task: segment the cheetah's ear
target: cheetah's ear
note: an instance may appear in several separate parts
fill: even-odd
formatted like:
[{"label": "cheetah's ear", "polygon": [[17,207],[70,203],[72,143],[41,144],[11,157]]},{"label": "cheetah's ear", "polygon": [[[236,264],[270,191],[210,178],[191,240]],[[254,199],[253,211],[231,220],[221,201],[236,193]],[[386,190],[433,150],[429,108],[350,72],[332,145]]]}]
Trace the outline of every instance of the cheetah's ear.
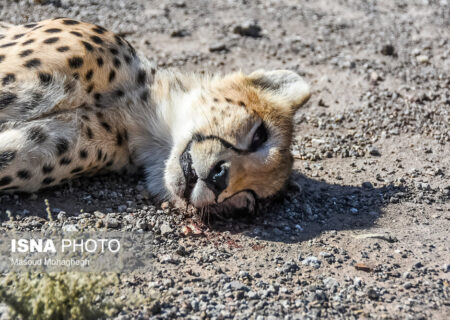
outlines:
[{"label": "cheetah's ear", "polygon": [[279,70],[269,71],[259,70],[250,74],[249,77],[252,85],[269,94],[274,99],[289,107],[294,112],[301,106],[309,100],[310,96],[310,87],[301,76],[294,72],[286,70]]}]

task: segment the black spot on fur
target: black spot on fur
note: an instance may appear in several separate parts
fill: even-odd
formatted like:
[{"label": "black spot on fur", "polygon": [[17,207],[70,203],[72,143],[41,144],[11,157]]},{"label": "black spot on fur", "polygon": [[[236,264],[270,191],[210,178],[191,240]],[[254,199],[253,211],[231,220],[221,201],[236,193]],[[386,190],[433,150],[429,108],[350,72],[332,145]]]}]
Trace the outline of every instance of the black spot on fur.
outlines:
[{"label": "black spot on fur", "polygon": [[111,48],[109,49],[110,51],[113,55],[117,55],[119,53],[117,49],[115,48]]},{"label": "black spot on fur", "polygon": [[141,100],[143,100],[145,102],[148,100],[149,94],[147,90],[143,92],[142,92],[140,96]]},{"label": "black spot on fur", "polygon": [[124,92],[122,90],[118,89],[117,91],[116,89],[115,95],[118,97],[123,97],[124,96]]},{"label": "black spot on fur", "polygon": [[109,124],[108,123],[103,121],[104,122],[100,122],[101,125],[106,131],[111,132],[111,128]]},{"label": "black spot on fur", "polygon": [[43,174],[47,174],[51,173],[54,169],[54,167],[50,165],[44,165],[42,168],[42,170]]},{"label": "black spot on fur", "polygon": [[41,63],[40,59],[36,58],[32,59],[31,59],[27,61],[24,65],[26,68],[33,68],[38,67],[42,64]]},{"label": "black spot on fur", "polygon": [[11,161],[14,160],[14,159],[16,155],[16,151],[7,150],[9,151],[4,151],[0,153],[0,170],[8,166]]},{"label": "black spot on fur", "polygon": [[80,68],[83,64],[84,62],[82,58],[80,57],[71,57],[73,58],[69,58],[68,61],[69,67],[74,69],[76,68]]},{"label": "black spot on fur", "polygon": [[102,150],[100,149],[98,150],[97,151],[97,160],[100,161],[103,155]]},{"label": "black spot on fur", "polygon": [[92,52],[94,48],[93,47],[91,44],[85,41],[81,41],[84,46],[87,50]]},{"label": "black spot on fur", "polygon": [[13,180],[10,176],[6,176],[0,179],[0,187],[6,186],[6,185],[10,184]]},{"label": "black spot on fur", "polygon": [[31,23],[29,24],[25,24],[24,27],[27,28],[32,28],[38,25],[35,23]]},{"label": "black spot on fur", "polygon": [[48,44],[52,44],[57,42],[58,40],[59,42],[59,37],[53,37],[49,38],[43,41],[43,43]]},{"label": "black spot on fur", "polygon": [[111,70],[109,74],[108,81],[111,82],[115,79],[116,74],[115,70]]},{"label": "black spot on fur", "polygon": [[42,184],[47,185],[48,185],[54,182],[55,180],[54,178],[50,177],[46,177],[46,178],[42,180]]},{"label": "black spot on fur", "polygon": [[43,130],[41,127],[37,127],[37,126],[29,129],[27,133],[27,139],[34,142],[39,144],[44,142],[47,140],[48,136]]},{"label": "black spot on fur", "polygon": [[31,49],[26,49],[28,50],[24,50],[19,53],[20,58],[21,57],[25,57],[33,53],[33,50]]},{"label": "black spot on fur", "polygon": [[90,37],[93,42],[97,44],[102,44],[103,42],[103,41],[100,37],[93,35],[95,36],[92,36]]},{"label": "black spot on fur", "polygon": [[78,80],[79,78],[79,73],[73,73],[72,75],[74,79]]},{"label": "black spot on fur", "polygon": [[5,55],[0,55],[0,63],[5,59]]},{"label": "black spot on fur", "polygon": [[24,36],[26,34],[24,33],[20,34],[18,34],[13,37],[14,40],[18,39]]},{"label": "black spot on fur", "polygon": [[77,167],[73,169],[73,171],[72,169],[70,173],[72,174],[80,172],[83,170],[83,167]]},{"label": "black spot on fur", "polygon": [[47,85],[52,81],[52,76],[48,73],[41,72],[37,75],[39,75],[39,77],[41,84],[46,86]]},{"label": "black spot on fur", "polygon": [[60,162],[59,160],[60,165],[64,166],[69,165],[72,161],[71,159],[67,157],[62,157],[64,158],[61,158]]},{"label": "black spot on fur", "polygon": [[239,101],[238,104],[243,107],[246,107],[245,103],[243,101]]},{"label": "black spot on fur", "polygon": [[93,139],[93,135],[94,136],[92,131],[90,127],[87,127],[86,130],[86,135],[87,135],[89,139]]},{"label": "black spot on fur", "polygon": [[128,55],[124,55],[124,59],[125,61],[128,65],[131,64],[131,57]]},{"label": "black spot on fur", "polygon": [[123,137],[121,133],[119,132],[117,132],[116,137],[116,142],[118,146],[121,146],[123,143]]},{"label": "black spot on fur", "polygon": [[88,156],[88,151],[84,149],[83,149],[79,151],[79,157],[82,159],[86,159]]},{"label": "black spot on fur", "polygon": [[60,46],[62,47],[58,47],[57,50],[59,52],[65,52],[69,50],[70,48],[67,46]]},{"label": "black spot on fur", "polygon": [[120,59],[116,58],[114,58],[113,61],[113,63],[116,68],[119,68],[121,66],[121,62]]},{"label": "black spot on fur", "polygon": [[2,85],[5,86],[9,84],[14,82],[16,79],[15,74],[9,73],[2,79]]},{"label": "black spot on fur", "polygon": [[67,152],[69,147],[69,143],[67,139],[63,138],[58,138],[57,144],[56,145],[57,155],[59,156]]},{"label": "black spot on fur", "polygon": [[57,28],[51,28],[46,30],[43,32],[50,33],[58,33],[62,31],[61,29]]},{"label": "black spot on fur", "polygon": [[99,93],[95,93],[94,95],[94,99],[97,101],[99,101],[101,99],[102,95]]},{"label": "black spot on fur", "polygon": [[91,93],[94,87],[93,83],[92,85],[91,83],[86,90],[86,91],[88,94]]},{"label": "black spot on fur", "polygon": [[12,46],[13,46],[18,42],[11,42],[9,43],[5,43],[7,44],[0,45],[0,48],[4,48]]},{"label": "black spot on fur", "polygon": [[74,31],[70,31],[70,33],[78,37],[82,37],[82,34],[80,32]]},{"label": "black spot on fur", "polygon": [[68,25],[75,25],[81,23],[75,20],[67,19],[68,20],[63,20],[63,24]]},{"label": "black spot on fur", "polygon": [[32,39],[30,39],[22,43],[23,46],[25,46],[34,42],[36,40]]},{"label": "black spot on fur", "polygon": [[18,177],[23,180],[28,180],[31,178],[31,174],[30,171],[26,170],[19,170],[17,173],[17,177]]},{"label": "black spot on fur", "polygon": [[102,57],[98,57],[97,60],[97,65],[100,67],[102,67],[104,63],[103,58]]},{"label": "black spot on fur", "polygon": [[144,85],[146,81],[146,76],[147,78],[145,70],[139,70],[137,75],[136,80],[139,86],[140,85]]},{"label": "black spot on fur", "polygon": [[1,110],[7,107],[11,104],[17,99],[17,95],[13,93],[9,92],[0,92],[0,110]]},{"label": "black spot on fur", "polygon": [[[90,120],[89,116],[85,115],[82,115],[81,118],[86,121],[90,121]],[[86,106],[83,105],[81,105],[77,108],[82,108]]]},{"label": "black spot on fur", "polygon": [[85,76],[86,80],[89,81],[92,79],[93,74],[93,70],[92,69],[88,70],[88,71]]},{"label": "black spot on fur", "polygon": [[38,106],[42,99],[42,93],[40,92],[32,92],[31,97],[31,99],[26,100],[28,101],[23,102],[22,110],[26,113]]}]

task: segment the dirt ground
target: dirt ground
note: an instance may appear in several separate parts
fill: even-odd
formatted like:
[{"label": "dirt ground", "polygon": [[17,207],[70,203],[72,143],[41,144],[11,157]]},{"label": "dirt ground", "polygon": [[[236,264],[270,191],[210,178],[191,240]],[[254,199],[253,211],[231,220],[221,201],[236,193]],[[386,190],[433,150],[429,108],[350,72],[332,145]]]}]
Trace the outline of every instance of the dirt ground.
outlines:
[{"label": "dirt ground", "polygon": [[450,4],[445,0],[388,1],[325,0],[309,1],[242,0],[216,1],[58,1],[4,1],[0,2],[0,20],[19,24],[61,15],[100,24],[123,35],[137,48],[156,61],[160,67],[173,67],[200,72],[208,72],[283,68],[297,71],[312,84],[312,99],[297,114],[293,152],[296,162],[289,189],[274,203],[262,207],[257,217],[212,221],[203,225],[170,206],[153,203],[146,198],[141,177],[107,176],[77,180],[67,185],[30,196],[0,195],[0,214],[12,211],[15,222],[3,220],[1,228],[10,228],[12,224],[23,230],[39,230],[47,225],[44,199],[48,199],[59,224],[82,228],[95,227],[100,222],[116,230],[153,232],[159,249],[152,272],[123,275],[123,284],[144,293],[156,290],[161,298],[151,306],[131,306],[118,313],[117,319],[147,318],[238,319],[355,318],[448,319],[450,312],[450,179]]}]

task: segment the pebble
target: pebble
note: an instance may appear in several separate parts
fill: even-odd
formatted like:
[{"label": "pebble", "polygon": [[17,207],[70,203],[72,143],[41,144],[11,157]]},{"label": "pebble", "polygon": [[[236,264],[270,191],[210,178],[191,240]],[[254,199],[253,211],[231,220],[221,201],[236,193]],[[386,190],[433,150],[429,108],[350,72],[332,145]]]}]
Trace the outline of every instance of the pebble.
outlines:
[{"label": "pebble", "polygon": [[218,42],[218,43],[211,44],[208,49],[209,49],[210,52],[224,52],[228,51],[228,49],[225,43]]},{"label": "pebble", "polygon": [[317,257],[313,256],[308,256],[308,257],[302,260],[302,264],[305,265],[307,265],[315,268],[316,269],[320,268],[321,264],[321,262]]},{"label": "pebble", "polygon": [[386,45],[383,45],[380,51],[383,55],[390,56],[394,55],[395,51],[395,49],[393,45],[389,44],[384,44]]},{"label": "pebble", "polygon": [[62,227],[62,230],[65,232],[75,232],[79,230],[77,226],[78,225],[71,224],[67,224]]},{"label": "pebble", "polygon": [[246,36],[256,38],[261,37],[261,33],[262,29],[261,28],[256,21],[247,21],[237,25],[233,27],[233,33],[238,34],[242,36]]},{"label": "pebble", "polygon": [[429,57],[425,55],[418,55],[416,58],[417,62],[421,64],[427,64],[429,61]]},{"label": "pebble", "polygon": [[171,233],[173,230],[168,223],[163,223],[160,227],[160,229],[161,235],[165,235]]}]

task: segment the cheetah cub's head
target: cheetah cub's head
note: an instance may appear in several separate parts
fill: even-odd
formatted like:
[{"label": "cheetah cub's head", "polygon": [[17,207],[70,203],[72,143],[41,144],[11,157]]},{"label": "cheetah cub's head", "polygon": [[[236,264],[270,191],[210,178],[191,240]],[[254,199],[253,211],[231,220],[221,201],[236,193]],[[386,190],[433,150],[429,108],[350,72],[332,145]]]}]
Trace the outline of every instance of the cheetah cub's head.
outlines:
[{"label": "cheetah cub's head", "polygon": [[258,199],[267,198],[277,193],[284,185],[290,174],[293,162],[290,150],[293,128],[293,117],[297,109],[309,99],[310,93],[308,84],[296,73],[284,70],[266,71],[261,70],[247,75],[236,73],[223,77],[203,77],[164,72],[155,78],[154,96],[161,101],[163,95],[170,96],[167,111],[164,116],[169,124],[172,138],[172,147],[169,157],[165,163],[164,180],[165,186],[173,200],[189,203],[200,209],[206,209],[210,212],[223,213],[243,209],[253,212]]}]

